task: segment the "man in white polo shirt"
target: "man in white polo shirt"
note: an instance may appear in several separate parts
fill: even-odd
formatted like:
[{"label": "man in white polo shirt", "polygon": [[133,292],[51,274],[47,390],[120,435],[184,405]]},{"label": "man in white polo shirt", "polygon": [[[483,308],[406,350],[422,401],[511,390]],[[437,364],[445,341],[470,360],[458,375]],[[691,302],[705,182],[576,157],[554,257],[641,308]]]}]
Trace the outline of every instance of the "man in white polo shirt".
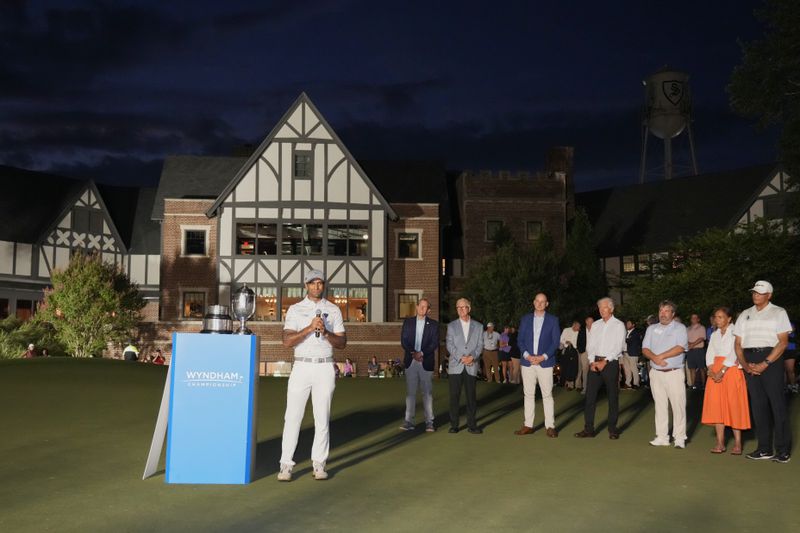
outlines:
[{"label": "man in white polo shirt", "polygon": [[[770,303],[774,287],[767,281],[760,280],[750,289],[754,305],[741,313],[735,324],[735,349],[739,363],[746,372],[747,387],[751,402],[751,410],[758,442],[757,449],[746,455],[750,459],[769,459],[781,463],[789,463],[791,450],[791,431],[783,389],[783,366],[781,360],[788,343],[788,336],[792,329],[788,315],[784,309]],[[774,425],[774,456],[773,447],[771,421]]]},{"label": "man in white polo shirt", "polygon": [[330,408],[335,385],[333,349],[343,349],[347,342],[341,311],[337,306],[324,298],[325,282],[324,274],[317,270],[310,270],[304,277],[307,290],[307,297],[289,308],[286,314],[283,335],[283,345],[288,348],[294,347],[294,362],[288,383],[286,409],[278,481],[288,481],[292,480],[293,456],[297,445],[301,423],[309,395],[311,395],[315,428],[312,450],[313,474],[316,480],[328,479],[325,465],[329,452],[329,430]]},{"label": "man in white polo shirt", "polygon": [[669,407],[671,404],[673,416],[673,435],[675,448],[684,449],[686,442],[686,392],[683,372],[685,356],[688,346],[687,328],[675,320],[676,305],[668,299],[659,304],[659,322],[648,327],[642,345],[642,353],[650,361],[649,382],[655,405],[655,422],[656,438],[649,442],[654,446],[669,446]]}]

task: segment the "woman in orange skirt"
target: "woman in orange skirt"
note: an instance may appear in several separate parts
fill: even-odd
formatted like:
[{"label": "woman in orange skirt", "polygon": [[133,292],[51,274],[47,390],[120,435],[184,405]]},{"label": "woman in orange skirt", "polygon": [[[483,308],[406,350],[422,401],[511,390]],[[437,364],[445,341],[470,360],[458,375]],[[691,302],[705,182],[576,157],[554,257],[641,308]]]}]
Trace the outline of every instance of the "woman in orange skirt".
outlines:
[{"label": "woman in orange skirt", "polygon": [[716,328],[710,339],[706,355],[706,362],[708,370],[708,378],[705,391],[703,411],[701,420],[703,424],[714,425],[716,433],[716,446],[711,449],[711,453],[720,454],[726,452],[724,436],[725,426],[732,427],[735,441],[732,455],[741,455],[742,451],[741,431],[751,428],[747,392],[744,375],[738,363],[734,348],[734,338],[731,311],[726,307],[717,307],[713,315]]}]

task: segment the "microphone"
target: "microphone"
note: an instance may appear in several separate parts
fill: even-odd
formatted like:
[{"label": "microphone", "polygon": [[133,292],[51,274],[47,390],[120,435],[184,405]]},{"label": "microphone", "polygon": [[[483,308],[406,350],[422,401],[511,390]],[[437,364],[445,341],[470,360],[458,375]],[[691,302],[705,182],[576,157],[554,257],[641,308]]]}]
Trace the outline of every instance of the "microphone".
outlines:
[{"label": "microphone", "polygon": [[[321,331],[319,328],[315,329],[315,337],[320,337]],[[321,317],[322,313],[321,310],[317,309],[316,312],[316,316],[317,318]]]}]

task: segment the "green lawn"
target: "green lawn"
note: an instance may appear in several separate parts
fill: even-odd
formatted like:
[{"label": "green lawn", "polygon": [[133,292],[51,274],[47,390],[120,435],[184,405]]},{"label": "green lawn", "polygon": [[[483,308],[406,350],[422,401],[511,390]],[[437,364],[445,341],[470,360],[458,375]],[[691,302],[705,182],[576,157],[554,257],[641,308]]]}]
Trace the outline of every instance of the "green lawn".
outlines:
[{"label": "green lawn", "polygon": [[[166,375],[166,368],[108,360],[52,359],[0,361],[0,532],[35,531],[418,531],[677,531],[684,530],[777,532],[799,530],[800,456],[787,465],[708,453],[713,443],[712,429],[697,425],[699,397],[690,397],[690,440],[686,450],[649,447],[653,429],[652,401],[646,392],[621,392],[621,440],[611,442],[602,431],[596,439],[578,440],[571,436],[583,426],[581,395],[559,389],[556,396],[558,439],[548,439],[542,431],[521,438],[512,434],[521,423],[521,389],[479,383],[479,419],[484,435],[447,434],[447,382],[435,383],[436,434],[398,432],[404,410],[404,380],[340,379],[333,403],[331,456],[328,463],[331,479],[322,483],[311,478],[309,456],[313,431],[309,407],[297,453],[296,480],[289,484],[275,481],[287,380],[262,377],[259,394],[257,477],[247,486],[166,485],[163,471],[143,482],[141,478]],[[792,404],[795,442],[800,426],[797,397]],[[598,422],[605,421],[605,404],[599,403]],[[753,450],[752,435],[744,449]],[[538,405],[537,424],[543,419]]]}]

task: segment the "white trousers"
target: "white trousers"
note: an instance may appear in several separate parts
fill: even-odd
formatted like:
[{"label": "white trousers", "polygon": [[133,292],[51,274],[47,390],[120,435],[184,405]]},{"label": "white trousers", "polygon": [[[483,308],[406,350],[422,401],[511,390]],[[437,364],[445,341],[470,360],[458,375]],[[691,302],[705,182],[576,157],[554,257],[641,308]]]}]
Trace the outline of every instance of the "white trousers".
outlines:
[{"label": "white trousers", "polygon": [[553,383],[553,367],[543,368],[539,365],[533,365],[529,366],[521,366],[521,373],[523,385],[524,403],[524,425],[533,429],[535,414],[535,399],[536,385],[538,383],[541,390],[543,402],[543,408],[546,428],[555,428],[554,417],[554,402],[552,393]]},{"label": "white trousers", "polygon": [[686,392],[683,369],[664,372],[651,369],[649,372],[650,386],[655,405],[655,425],[656,437],[660,440],[669,440],[669,409],[671,405],[673,416],[673,426],[672,435],[675,441],[686,441]]},{"label": "white trousers", "polygon": [[626,386],[631,387],[631,385],[639,386],[639,379],[638,362],[639,358],[625,355],[622,359],[625,381]]},{"label": "white trousers", "polygon": [[312,461],[316,463],[325,463],[329,454],[329,430],[330,410],[332,398],[335,387],[335,373],[333,363],[317,363],[295,362],[288,381],[287,399],[282,440],[282,451],[280,463],[294,466],[293,456],[296,449],[301,425],[309,395],[311,396],[315,431],[311,455]]}]

